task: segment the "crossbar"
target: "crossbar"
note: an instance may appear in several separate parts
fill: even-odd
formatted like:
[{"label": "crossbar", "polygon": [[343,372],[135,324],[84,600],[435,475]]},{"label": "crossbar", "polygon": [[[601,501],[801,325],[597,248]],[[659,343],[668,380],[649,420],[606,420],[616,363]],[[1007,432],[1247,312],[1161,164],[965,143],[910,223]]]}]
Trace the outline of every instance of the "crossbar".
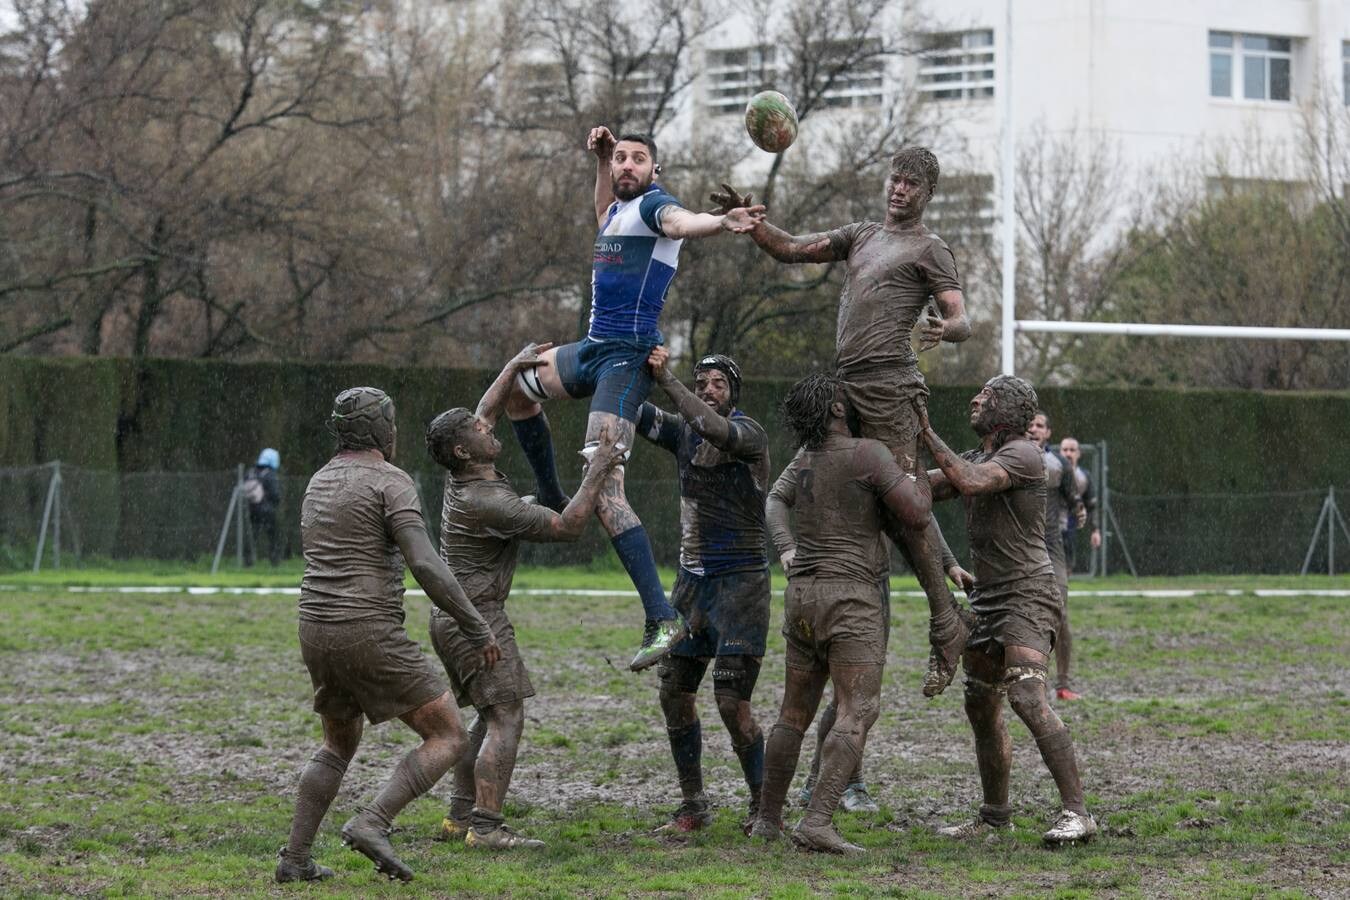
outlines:
[{"label": "crossbar", "polygon": [[1189,337],[1244,339],[1309,340],[1320,341],[1350,341],[1350,329],[1281,327],[1200,325],[1032,320],[1016,320],[1015,325],[1017,331],[1109,335]]}]

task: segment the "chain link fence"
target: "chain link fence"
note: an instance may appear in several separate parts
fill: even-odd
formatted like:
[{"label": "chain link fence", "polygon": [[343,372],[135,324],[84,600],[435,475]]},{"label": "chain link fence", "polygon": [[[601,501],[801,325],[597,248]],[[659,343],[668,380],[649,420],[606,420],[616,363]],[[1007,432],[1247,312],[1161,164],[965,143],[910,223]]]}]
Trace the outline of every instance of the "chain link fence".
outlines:
[{"label": "chain link fence", "polygon": [[[50,463],[42,466],[0,469],[0,569],[68,567],[95,560],[146,559],[189,562],[218,557],[230,564],[252,561],[255,549],[243,498],[233,500],[245,468],[205,472],[105,472]],[[1097,487],[1098,505],[1089,523],[1077,532],[1076,570],[1079,577],[1108,573],[1151,575],[1334,572],[1339,541],[1342,571],[1350,560],[1350,534],[1335,499],[1350,489],[1350,485],[1314,487],[1299,491],[1246,494],[1141,495],[1110,489],[1105,448],[1087,445],[1083,463]],[[649,530],[659,561],[673,565],[678,553],[678,483],[671,478],[627,481],[628,496]],[[607,537],[597,525],[575,544],[541,544],[522,547],[522,561],[542,565],[584,564],[612,554]],[[278,526],[283,558],[300,555],[299,508],[309,476],[282,474]],[[413,473],[434,539],[440,514],[443,482],[439,474]],[[939,504],[938,519],[959,559],[969,560],[960,503]],[[1104,546],[1094,551],[1087,543],[1094,524],[1102,529]],[[266,558],[266,548],[256,548],[258,558]]]}]

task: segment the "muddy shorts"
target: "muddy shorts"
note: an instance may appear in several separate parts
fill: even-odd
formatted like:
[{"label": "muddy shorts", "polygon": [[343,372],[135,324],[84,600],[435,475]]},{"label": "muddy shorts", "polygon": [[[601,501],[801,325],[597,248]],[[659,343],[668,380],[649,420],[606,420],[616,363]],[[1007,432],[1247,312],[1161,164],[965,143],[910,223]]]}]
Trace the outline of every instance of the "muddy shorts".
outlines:
[{"label": "muddy shorts", "polygon": [[862,582],[845,579],[819,579],[806,577],[789,578],[785,604],[783,634],[786,640],[786,665],[793,668],[826,671],[831,663],[850,665],[876,664],[884,666],[889,627],[888,607],[876,582]]},{"label": "muddy shorts", "polygon": [[997,586],[994,591],[982,592],[978,584],[971,598],[971,607],[976,616],[976,623],[967,643],[968,648],[1002,653],[989,645],[1029,647],[1048,655],[1054,647],[1063,611],[1060,586],[1052,573]]},{"label": "muddy shorts", "polygon": [[688,657],[719,657],[737,655],[764,656],[770,616],[770,578],[768,570],[713,576],[700,576],[680,568],[670,601],[689,623],[690,635],[672,648],[672,655]]},{"label": "muddy shorts", "polygon": [[653,338],[628,339],[617,338],[598,341],[588,338],[558,348],[555,358],[558,375],[567,394],[573,398],[593,397],[589,411],[611,413],[636,423],[641,405],[647,398],[652,388],[652,377],[646,361],[652,348],[662,341],[658,334]]},{"label": "muddy shorts", "polygon": [[507,615],[504,603],[486,603],[477,607],[493,634],[501,651],[501,659],[490,669],[482,669],[482,648],[474,645],[464,636],[454,619],[434,607],[430,619],[430,633],[433,646],[445,667],[459,707],[472,706],[479,709],[503,703],[518,701],[534,696],[535,692],[520,654],[512,625]]},{"label": "muddy shorts", "polygon": [[879,440],[899,459],[907,455],[913,457],[917,453],[919,421],[913,406],[914,399],[921,398],[926,402],[929,392],[916,366],[904,369],[893,368],[843,371],[837,374],[843,380],[847,397],[859,417],[861,437]]},{"label": "muddy shorts", "polygon": [[316,623],[302,620],[298,626],[302,657],[310,674],[314,693],[313,708],[319,715],[348,721],[364,714],[373,725],[386,721],[423,706],[446,692],[446,685],[418,644],[410,639],[401,623],[390,620],[369,619],[350,623]]}]

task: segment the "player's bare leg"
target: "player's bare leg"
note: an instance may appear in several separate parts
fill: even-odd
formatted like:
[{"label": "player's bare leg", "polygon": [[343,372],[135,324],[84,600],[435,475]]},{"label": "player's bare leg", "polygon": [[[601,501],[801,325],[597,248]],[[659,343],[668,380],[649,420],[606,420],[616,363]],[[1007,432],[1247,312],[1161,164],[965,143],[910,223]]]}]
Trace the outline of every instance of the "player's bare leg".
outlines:
[{"label": "player's bare leg", "polygon": [[[596,509],[597,516],[610,537],[616,552],[640,595],[646,621],[642,645],[630,664],[631,671],[641,671],[660,661],[688,632],[683,619],[669,602],[659,577],[647,532],[627,501],[624,489],[624,466],[611,470],[602,488]],[[635,423],[612,413],[593,411],[589,414],[586,438],[588,442],[597,441],[603,428],[620,443],[631,448],[635,434]]]},{"label": "player's bare leg", "polygon": [[1061,700],[1080,700],[1082,696],[1072,689],[1070,674],[1072,658],[1073,642],[1069,619],[1067,586],[1062,592],[1063,612],[1057,632],[1054,653],[1056,660],[1056,697]]},{"label": "player's bare leg", "polygon": [[441,830],[437,839],[451,841],[463,841],[471,827],[471,818],[476,799],[475,769],[478,755],[487,732],[487,721],[480,712],[468,730],[468,743],[464,753],[460,756],[453,769],[453,790],[449,809],[442,821]]},{"label": "player's bare leg", "polygon": [[1028,647],[1012,646],[1005,648],[1003,682],[1006,686],[1010,705],[1034,737],[1043,760],[1055,781],[1061,797],[1062,810],[1056,824],[1043,836],[1047,843],[1059,844],[1090,840],[1096,833],[1098,827],[1087,811],[1073,743],[1069,730],[1049,704],[1046,687],[1047,655]]},{"label": "player's bare leg", "polygon": [[524,704],[518,700],[485,707],[480,713],[480,719],[486,721],[485,732],[480,748],[473,761],[475,803],[471,816],[471,828],[465,836],[465,845],[494,850],[544,847],[544,842],[522,836],[505,824],[502,809],[514,770],[524,723]]},{"label": "player's bare leg", "polygon": [[759,815],[751,830],[751,836],[769,839],[781,838],[783,830],[782,810],[788,789],[797,767],[804,733],[814,719],[829,672],[788,666],[786,672],[785,691],[777,722],[772,729],[765,748],[764,777]]},{"label": "player's bare leg", "polygon": [[298,787],[296,807],[287,845],[281,849],[275,875],[276,882],[323,880],[333,875],[333,870],[314,862],[311,855],[312,845],[320,825],[338,791],[345,772],[356,752],[363,732],[363,720],[359,717],[351,720],[335,719],[324,716],[321,720],[324,737],[323,744],[303,770]]},{"label": "player's bare leg", "polygon": [[568,397],[560,379],[555,362],[557,349],[553,348],[540,354],[543,364],[519,373],[506,404],[506,414],[536,478],[536,499],[542,505],[561,513],[570,498],[564,492],[559,481],[550,427],[540,401],[546,398],[555,399]]},{"label": "player's bare leg", "polygon": [[395,855],[388,838],[395,816],[410,802],[428,791],[450,768],[467,747],[468,737],[447,693],[399,717],[422,738],[422,743],[405,755],[373,803],[344,825],[341,832],[343,843],[372,860],[378,869],[392,880],[411,881],[414,872]]},{"label": "player's bare leg", "polygon": [[1004,691],[1001,683],[1003,670],[1002,661],[993,659],[982,650],[970,650],[962,657],[966,673],[965,690],[965,710],[973,732],[978,772],[981,780],[983,801],[978,815],[974,820],[938,829],[938,833],[946,837],[965,838],[987,835],[993,831],[1011,828],[1011,809],[1008,802],[1009,780],[1011,764],[1011,740],[1003,717]]},{"label": "player's bare leg", "polygon": [[834,828],[832,818],[852,774],[860,765],[868,732],[878,717],[882,668],[879,664],[862,665],[830,664],[830,678],[834,685],[837,712],[833,725],[822,745],[820,772],[805,815],[792,834],[795,842],[809,849],[834,853],[849,854],[862,852],[862,848],[845,841]]}]

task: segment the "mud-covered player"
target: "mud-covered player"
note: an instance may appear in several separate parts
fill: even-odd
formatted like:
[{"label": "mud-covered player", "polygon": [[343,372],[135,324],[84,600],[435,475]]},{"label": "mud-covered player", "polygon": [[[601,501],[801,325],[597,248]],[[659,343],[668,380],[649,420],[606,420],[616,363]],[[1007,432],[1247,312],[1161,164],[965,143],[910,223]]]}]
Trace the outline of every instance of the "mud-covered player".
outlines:
[{"label": "mud-covered player", "polygon": [[537,364],[550,345],[529,345],[508,362],[473,411],[460,407],[442,412],[428,425],[425,437],[429,454],[447,469],[440,537],[440,554],[458,578],[471,602],[489,625],[501,650],[501,660],[489,671],[479,668],[472,640],[455,619],[432,607],[429,631],[434,648],[443,663],[459,706],[473,706],[477,716],[469,731],[469,750],[455,767],[451,806],[442,823],[441,837],[492,850],[543,847],[543,842],[521,835],[504,822],[503,805],[511,780],[524,724],[524,701],[535,694],[505,607],[513,579],[520,541],[553,542],[578,540],[591,517],[603,483],[624,453],[605,428],[578,490],[560,513],[521,498],[494,464],[503,448],[493,432],[516,374]]},{"label": "mud-covered player", "polygon": [[[832,376],[812,375],[793,386],[783,403],[784,418],[802,447],[770,491],[765,515],[776,551],[788,566],[783,632],[786,639],[786,687],[780,713],[767,744],[760,813],[751,830],[752,837],[775,838],[782,834],[782,806],[797,764],[804,731],[812,722],[826,682],[833,682],[838,713],[821,750],[820,773],[805,814],[792,833],[793,839],[804,848],[836,853],[861,852],[836,832],[831,819],[851,775],[862,757],[868,731],[879,714],[880,690],[889,630],[888,608],[879,585],[889,566],[881,536],[888,513],[910,528],[922,525],[931,515],[927,481],[902,470],[887,447],[879,441],[852,437],[848,422],[852,413],[843,383]],[[789,510],[796,526],[789,526]]]},{"label": "mud-covered player", "polygon": [[435,606],[459,624],[475,667],[491,669],[501,653],[490,629],[430,543],[415,486],[406,473],[392,465],[397,439],[394,403],[382,390],[359,386],[337,395],[329,423],[338,440],[335,456],[311,478],[302,503],[301,524],[305,567],[299,600],[299,634],[302,656],[313,684],[313,708],[321,717],[324,742],[302,772],[288,844],[281,850],[275,881],[321,880],[334,873],[311,859],[312,842],[361,740],[364,715],[373,725],[398,717],[423,739],[402,758],[374,801],[342,827],[342,842],[368,857],[390,878],[411,881],[414,873],[395,854],[388,837],[395,816],[412,800],[429,790],[465,751],[468,738],[444,682],[404,628],[404,560]]},{"label": "mud-covered player", "polygon": [[704,791],[701,763],[702,732],[695,696],[711,662],[714,698],[721,718],[728,731],[748,788],[750,820],[757,815],[763,773],[764,739],[750,703],[760,670],[769,622],[770,598],[764,508],[770,473],[767,435],[762,426],[738,409],[742,377],[736,361],[721,355],[705,356],[694,367],[695,387],[691,392],[669,369],[667,349],[656,346],[647,359],[654,378],[677,407],[674,414],[645,402],[640,411],[637,433],[676,456],[679,476],[681,537],[679,570],[671,601],[689,624],[690,632],[659,665],[660,698],[683,801],[664,831],[693,832],[713,822],[712,807]]},{"label": "mud-covered player", "polygon": [[940,834],[960,839],[1012,828],[1008,789],[1011,764],[1011,741],[1002,713],[1004,697],[1030,731],[1060,793],[1062,809],[1054,825],[1043,836],[1047,843],[1060,844],[1091,839],[1098,827],[1086,809],[1071,733],[1049,704],[1046,683],[1048,656],[1054,647],[1063,612],[1060,588],[1046,545],[1045,513],[1046,469],[1042,450],[1026,436],[1039,402],[1030,383],[1010,375],[990,379],[971,402],[970,424],[981,442],[980,448],[958,455],[931,429],[923,405],[916,405],[923,440],[940,468],[929,473],[934,501],[963,498],[975,577],[971,603],[976,619],[964,656],[966,712],[974,733],[977,763],[984,801],[975,820],[939,830]]}]

